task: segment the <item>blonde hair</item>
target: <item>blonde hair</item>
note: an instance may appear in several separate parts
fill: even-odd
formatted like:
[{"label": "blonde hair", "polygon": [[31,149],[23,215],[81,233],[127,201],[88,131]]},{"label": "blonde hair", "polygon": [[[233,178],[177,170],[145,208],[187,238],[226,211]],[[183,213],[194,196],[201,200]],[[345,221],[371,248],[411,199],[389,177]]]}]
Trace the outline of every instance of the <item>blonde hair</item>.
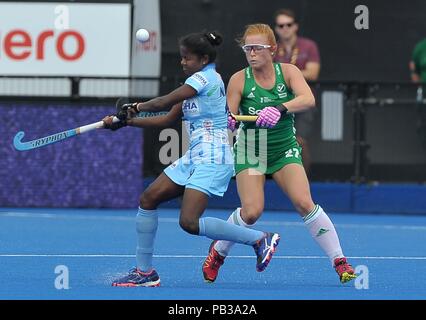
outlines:
[{"label": "blonde hair", "polygon": [[251,24],[246,26],[243,36],[241,38],[237,39],[237,41],[242,47],[245,43],[245,39],[246,41],[247,36],[254,35],[265,35],[267,38],[268,43],[273,46],[276,46],[277,42],[273,31],[269,25],[260,23],[255,23],[257,24]]}]

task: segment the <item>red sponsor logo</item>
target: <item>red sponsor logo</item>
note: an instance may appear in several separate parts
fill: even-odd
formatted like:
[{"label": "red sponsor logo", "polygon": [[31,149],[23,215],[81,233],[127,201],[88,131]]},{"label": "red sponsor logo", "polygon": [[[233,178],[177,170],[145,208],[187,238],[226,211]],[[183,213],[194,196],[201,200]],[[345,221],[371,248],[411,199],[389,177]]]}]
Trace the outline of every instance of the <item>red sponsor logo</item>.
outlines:
[{"label": "red sponsor logo", "polygon": [[157,32],[155,31],[149,31],[149,38],[146,42],[140,43],[142,42],[137,42],[136,49],[138,51],[157,51],[158,47],[157,45],[158,39]]},{"label": "red sponsor logo", "polygon": [[[14,29],[9,31],[4,35],[0,32],[0,59],[3,54],[13,60],[24,60],[34,54],[36,60],[44,60],[45,56],[46,44],[49,41],[53,41],[55,45],[55,50],[57,55],[64,60],[69,61],[74,61],[80,59],[84,53],[85,49],[85,41],[83,35],[77,31],[73,30],[61,30],[63,31],[47,30],[43,31],[34,38],[27,32],[21,29]],[[76,44],[72,50],[66,50],[65,45],[65,41],[72,41]]]}]

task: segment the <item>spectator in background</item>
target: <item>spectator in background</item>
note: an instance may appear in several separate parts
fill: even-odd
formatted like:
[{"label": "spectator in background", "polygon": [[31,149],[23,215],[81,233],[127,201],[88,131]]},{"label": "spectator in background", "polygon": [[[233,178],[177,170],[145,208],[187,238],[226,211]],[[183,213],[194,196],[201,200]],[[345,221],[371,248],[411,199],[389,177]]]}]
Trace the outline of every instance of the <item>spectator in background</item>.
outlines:
[{"label": "spectator in background", "polygon": [[409,64],[411,75],[411,79],[413,83],[419,84],[417,91],[417,95],[416,99],[419,104],[419,113],[417,121],[417,131],[421,139],[424,148],[426,148],[426,105],[423,105],[424,95],[423,88],[426,83],[426,38],[416,44],[412,54],[412,58]]},{"label": "spectator in background", "polygon": [[412,55],[412,59],[409,64],[411,74],[411,78],[412,82],[417,83],[421,82],[422,83],[426,83],[426,38],[417,43],[413,51]]},{"label": "spectator in background", "polygon": [[[297,35],[299,26],[296,14],[291,9],[279,9],[275,14],[275,32],[277,36],[277,50],[274,58],[274,62],[286,63],[290,63],[298,67],[307,81],[317,81],[320,70],[320,57],[318,47],[314,41]],[[298,114],[297,113],[295,121],[296,133],[296,138],[299,144],[302,148],[302,157],[303,165],[307,174],[309,174],[311,159],[309,149],[308,140],[314,116],[315,108]]]}]

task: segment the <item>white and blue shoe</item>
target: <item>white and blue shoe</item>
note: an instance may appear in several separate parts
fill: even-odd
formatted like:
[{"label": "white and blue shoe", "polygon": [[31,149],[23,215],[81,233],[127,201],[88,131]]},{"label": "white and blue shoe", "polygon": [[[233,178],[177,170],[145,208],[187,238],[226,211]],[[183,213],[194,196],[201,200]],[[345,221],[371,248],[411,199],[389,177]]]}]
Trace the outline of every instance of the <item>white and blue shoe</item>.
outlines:
[{"label": "white and blue shoe", "polygon": [[276,233],[265,233],[265,236],[256,242],[253,246],[255,252],[257,257],[256,269],[259,273],[265,270],[271,260],[273,255],[275,252],[280,240],[280,235]]}]

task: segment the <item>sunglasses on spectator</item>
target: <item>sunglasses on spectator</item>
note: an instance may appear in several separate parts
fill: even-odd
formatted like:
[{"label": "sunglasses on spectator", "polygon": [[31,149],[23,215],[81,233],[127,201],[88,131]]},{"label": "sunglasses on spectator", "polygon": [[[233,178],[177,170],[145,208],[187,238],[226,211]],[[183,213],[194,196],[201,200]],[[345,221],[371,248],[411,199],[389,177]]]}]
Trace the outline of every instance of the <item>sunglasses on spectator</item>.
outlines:
[{"label": "sunglasses on spectator", "polygon": [[293,22],[291,23],[286,23],[280,24],[276,24],[277,27],[281,28],[288,27],[288,28],[292,27],[295,23]]},{"label": "sunglasses on spectator", "polygon": [[243,46],[242,45],[242,49],[245,53],[249,53],[253,50],[255,52],[259,52],[264,49],[271,48],[271,45],[257,44],[247,44]]}]

